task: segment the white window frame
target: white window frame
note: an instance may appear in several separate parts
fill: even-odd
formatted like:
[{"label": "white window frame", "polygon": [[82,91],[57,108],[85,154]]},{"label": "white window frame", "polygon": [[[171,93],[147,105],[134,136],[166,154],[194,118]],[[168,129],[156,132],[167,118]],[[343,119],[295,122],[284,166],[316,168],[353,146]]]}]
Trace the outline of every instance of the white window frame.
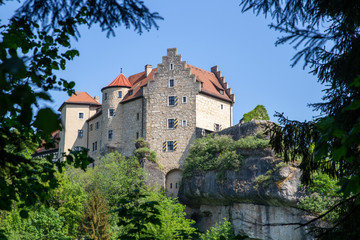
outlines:
[{"label": "white window frame", "polygon": [[[167,129],[171,129],[175,129],[175,118],[168,118],[167,121]],[[173,120],[174,124],[173,122],[173,127],[171,128],[169,126],[169,120]]]},{"label": "white window frame", "polygon": [[[187,98],[188,97],[184,96],[182,98],[182,103],[186,104],[187,102]],[[185,98],[185,102],[184,100]]]},{"label": "white window frame", "polygon": [[[109,110],[108,108],[108,117],[110,118],[114,116],[115,116],[115,109],[114,108],[110,108]],[[113,110],[113,115],[110,114],[111,110]]]},{"label": "white window frame", "polygon": [[[168,85],[169,88],[174,88],[175,86],[175,80],[176,79],[172,78],[170,80],[169,78]],[[171,81],[173,81],[173,86],[171,86]]]},{"label": "white window frame", "polygon": [[[181,121],[183,122],[181,123],[182,125],[182,127],[187,127],[187,120],[185,119]],[[185,123],[185,124],[184,125],[184,123]]]},{"label": "white window frame", "polygon": [[[78,118],[80,119],[84,119],[85,117],[85,116],[84,112],[78,112]],[[82,117],[80,117],[80,114],[82,114]]]},{"label": "white window frame", "polygon": [[[167,106],[175,106],[176,95],[175,97],[175,95],[171,95],[167,97]],[[170,105],[170,97],[174,97],[174,104],[172,105]]]}]

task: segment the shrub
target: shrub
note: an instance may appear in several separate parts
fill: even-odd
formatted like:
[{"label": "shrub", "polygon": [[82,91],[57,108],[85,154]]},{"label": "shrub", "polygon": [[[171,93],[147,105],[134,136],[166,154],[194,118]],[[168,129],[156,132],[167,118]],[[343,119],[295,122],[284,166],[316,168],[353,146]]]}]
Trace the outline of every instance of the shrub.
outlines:
[{"label": "shrub", "polygon": [[236,146],[235,142],[231,137],[227,136],[215,136],[209,135],[204,138],[196,139],[191,149],[188,157],[185,162],[185,166],[183,176],[184,178],[191,176],[196,172],[201,172],[206,171],[217,170],[220,175],[224,175],[226,170],[234,170],[239,169],[242,165],[243,161],[243,157],[236,153]]},{"label": "shrub", "polygon": [[269,147],[269,140],[265,140],[254,136],[247,136],[247,137],[239,139],[240,140],[236,141],[236,148],[241,149],[255,149]]},{"label": "shrub", "polygon": [[243,117],[244,122],[248,122],[254,120],[268,120],[270,119],[266,109],[263,105],[257,105],[253,110],[249,112],[244,114]]},{"label": "shrub", "polygon": [[156,163],[157,159],[157,156],[155,152],[151,150],[147,147],[143,147],[139,148],[134,151],[134,155],[139,159],[141,159],[145,158],[150,161]]}]

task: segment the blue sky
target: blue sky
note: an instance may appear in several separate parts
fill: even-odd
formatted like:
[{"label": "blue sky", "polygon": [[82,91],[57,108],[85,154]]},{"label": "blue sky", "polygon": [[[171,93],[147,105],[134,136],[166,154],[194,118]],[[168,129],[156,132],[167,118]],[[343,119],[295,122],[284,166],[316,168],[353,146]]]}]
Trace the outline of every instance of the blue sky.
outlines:
[{"label": "blue sky", "polygon": [[[80,56],[68,64],[66,70],[58,73],[58,76],[76,82],[76,90],[87,92],[94,97],[101,94],[100,89],[112,81],[120,72],[121,67],[126,77],[142,71],[146,64],[152,64],[154,68],[161,62],[162,56],[166,55],[166,49],[176,47],[183,60],[190,64],[209,71],[212,66],[217,65],[234,93],[236,100],[234,107],[234,125],[242,118],[243,114],[253,109],[257,104],[265,105],[272,120],[276,121],[273,115],[276,111],[285,113],[290,119],[303,120],[311,120],[313,115],[319,115],[310,109],[307,104],[321,101],[323,86],[316,82],[316,77],[308,73],[309,69],[303,70],[301,63],[291,69],[291,58],[297,52],[290,45],[283,45],[275,47],[274,42],[282,35],[268,28],[271,19],[265,19],[263,15],[255,16],[251,11],[242,15],[239,1],[189,0],[176,1],[172,0],[158,0],[144,2],[152,11],[157,11],[165,19],[158,22],[159,30],[154,29],[139,36],[133,29],[117,28],[115,37],[106,38],[106,34],[97,28],[90,29],[85,28],[81,29],[81,39],[72,42],[72,47],[80,51]],[[17,4],[15,0],[0,7],[0,14],[3,24],[11,16]],[[54,102],[47,105],[57,109],[68,98],[67,94],[62,92],[52,92]]]}]

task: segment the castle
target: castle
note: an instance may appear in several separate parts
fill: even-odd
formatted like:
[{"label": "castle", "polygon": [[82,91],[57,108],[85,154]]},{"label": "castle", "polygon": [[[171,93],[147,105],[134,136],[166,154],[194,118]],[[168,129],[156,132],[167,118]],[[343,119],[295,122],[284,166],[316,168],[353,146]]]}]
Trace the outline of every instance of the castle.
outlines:
[{"label": "castle", "polygon": [[177,195],[179,183],[185,158],[187,157],[191,144],[198,135],[207,132],[213,132],[232,126],[232,111],[235,98],[217,66],[211,68],[211,72],[187,64],[177,52],[177,48],[170,48],[162,59],[162,63],[155,68],[150,65],[145,65],[145,71],[126,78],[122,73],[109,84],[101,89],[102,95],[102,105],[99,101],[99,97],[92,97],[85,92],[77,92],[60,106],[63,129],[60,133],[59,153],[65,152],[69,149],[75,150],[80,147],[89,148],[89,155],[95,159],[105,153],[116,150],[125,155],[131,155],[135,149],[134,140],[141,137],[148,141],[152,150],[156,152],[163,176],[162,184],[170,193]]}]

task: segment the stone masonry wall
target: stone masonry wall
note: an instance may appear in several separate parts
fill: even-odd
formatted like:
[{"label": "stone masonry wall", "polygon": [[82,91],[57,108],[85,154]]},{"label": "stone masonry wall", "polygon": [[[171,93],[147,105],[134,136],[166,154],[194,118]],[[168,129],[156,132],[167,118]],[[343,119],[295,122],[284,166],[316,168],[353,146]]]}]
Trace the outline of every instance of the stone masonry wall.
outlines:
[{"label": "stone masonry wall", "polygon": [[232,108],[231,103],[202,94],[198,94],[196,97],[196,126],[200,128],[206,129],[211,131],[215,131],[215,124],[220,124],[220,129],[224,129],[230,127],[232,123]]},{"label": "stone masonry wall", "polygon": [[[167,56],[164,56],[162,63],[158,65],[158,70],[154,75],[153,80],[149,81],[147,88],[144,88],[144,94],[146,101],[147,110],[146,115],[146,140],[149,141],[151,148],[157,153],[158,159],[158,163],[163,166],[163,172],[167,174],[170,170],[177,169],[182,169],[184,161],[188,153],[190,143],[192,143],[195,137],[196,117],[196,107],[195,109],[196,95],[200,88],[200,83],[196,81],[195,76],[190,74],[190,69],[186,67],[186,62],[181,60],[181,56],[176,54],[176,49],[168,49]],[[177,141],[177,147],[176,151],[163,151],[163,143],[168,141]],[[168,129],[168,118],[178,119],[178,127],[174,129]],[[168,96],[177,96],[178,102],[176,106],[168,106]],[[174,79],[175,84],[173,88],[169,88],[169,79]],[[182,97],[187,97],[187,103],[182,103]],[[186,120],[186,126],[182,126],[182,120]],[[170,68],[171,63],[173,67],[172,71]]]},{"label": "stone masonry wall", "polygon": [[[89,149],[89,156],[95,159],[99,157],[101,152],[100,150],[101,148],[102,130],[101,132],[102,126],[101,122],[102,118],[102,115],[99,115],[99,116],[93,119],[88,122],[90,129],[90,125],[92,125],[92,130],[89,129],[88,141]],[[93,151],[93,143],[97,142],[97,150],[95,151]],[[99,127],[97,130],[96,126],[96,124],[97,122]]]},{"label": "stone masonry wall", "polygon": [[[136,140],[137,136],[142,137],[142,98],[134,100],[120,104],[121,110],[121,116],[118,117],[121,118],[121,123],[123,127],[121,134],[121,139],[120,152],[127,156],[132,154],[135,149],[134,141]],[[139,118],[136,116],[139,115]]]}]

